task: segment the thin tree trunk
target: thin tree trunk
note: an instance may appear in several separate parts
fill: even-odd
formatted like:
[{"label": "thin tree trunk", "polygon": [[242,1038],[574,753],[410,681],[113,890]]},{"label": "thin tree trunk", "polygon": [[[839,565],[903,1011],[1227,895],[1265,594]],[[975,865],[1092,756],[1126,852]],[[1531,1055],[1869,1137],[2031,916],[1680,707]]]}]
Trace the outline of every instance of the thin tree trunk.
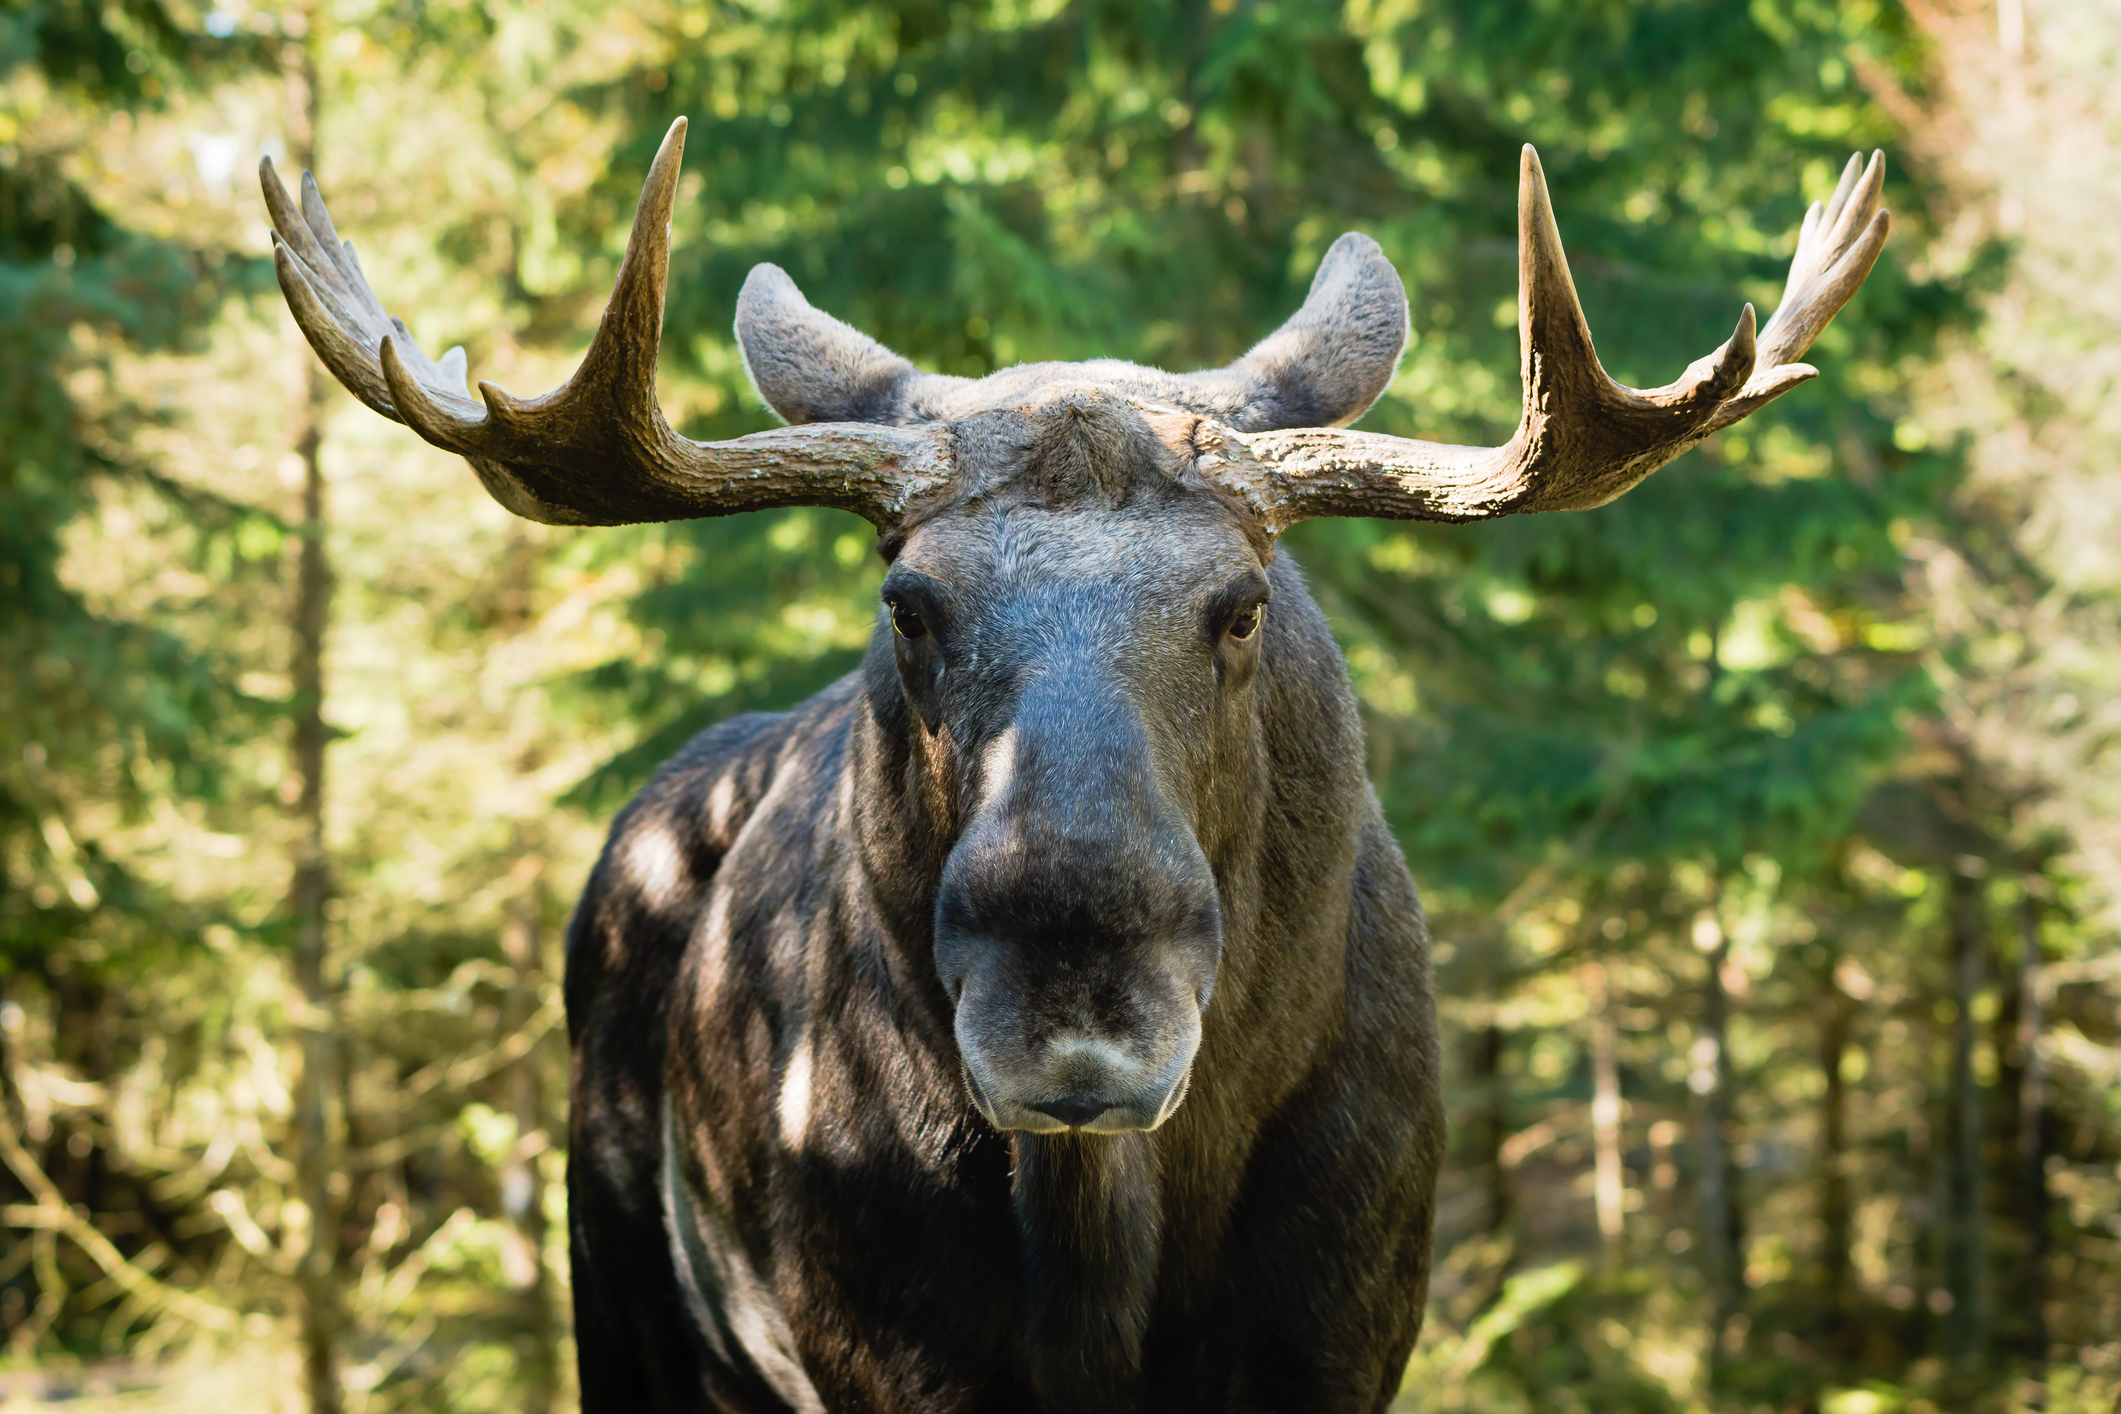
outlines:
[{"label": "thin tree trunk", "polygon": [[1843,992],[1836,978],[1837,948],[1829,959],[1823,988],[1819,1063],[1825,1081],[1821,1105],[1820,1202],[1822,1233],[1821,1266],[1825,1290],[1824,1315],[1827,1342],[1845,1357],[1855,1355],[1854,1349],[1842,1349],[1854,1329],[1847,1319],[1849,1270],[1851,1263],[1852,1202],[1847,1163],[1846,1088],[1841,1061],[1848,1047],[1854,1001]]},{"label": "thin tree trunk", "polygon": [[1594,1204],[1604,1266],[1609,1275],[1619,1272],[1624,1262],[1624,1185],[1622,1163],[1623,1102],[1617,1056],[1617,1034],[1608,963],[1600,961],[1586,968],[1586,983],[1591,1013],[1591,1055],[1593,1075],[1592,1125],[1594,1140]]},{"label": "thin tree trunk", "polygon": [[1698,1098],[1698,1191],[1702,1237],[1702,1269],[1710,1296],[1713,1325],[1712,1359],[1719,1362],[1728,1354],[1724,1342],[1743,1301],[1743,1281],[1739,1263],[1739,1232],[1732,1183],[1730,1149],[1734,1129],[1727,1047],[1729,1002],[1722,975],[1729,958],[1729,939],[1712,913],[1704,912],[1696,923],[1696,946],[1707,944],[1702,1023],[1695,1041],[1689,1085]]},{"label": "thin tree trunk", "polygon": [[302,996],[302,1069],[298,1085],[295,1121],[297,1193],[308,1214],[309,1229],[298,1270],[303,1361],[310,1407],[317,1414],[336,1414],[341,1407],[336,1356],[339,1322],[337,1304],[338,1206],[330,1187],[334,1173],[331,1102],[335,1092],[335,995],[328,973],[326,904],[332,882],[324,846],[323,773],[327,733],[321,713],[321,653],[330,589],[323,548],[322,488],[317,459],[319,438],[313,419],[297,443],[306,468],[296,611],[294,769],[300,779],[292,902],[296,926],[295,979]]},{"label": "thin tree trunk", "polygon": [[2017,1040],[2021,1055],[2016,1165],[2019,1172],[2019,1215],[2023,1244],[2022,1265],[2017,1297],[2021,1315],[2024,1353],[2036,1362],[2045,1360],[2047,1341],[2045,1315],[2048,1226],[2045,1129],[2045,1091],[2040,1044],[2044,1026],[2043,959],[2039,933],[2042,904],[2029,888],[2021,902],[2021,943]]},{"label": "thin tree trunk", "polygon": [[1920,1222],[1916,1238],[1916,1258],[1926,1296],[1927,1309],[1934,1313],[1945,1309],[1938,1303],[1950,1300],[1950,1238],[1951,1188],[1949,1093],[1948,1077],[1938,1078],[1935,1057],[1945,1056],[1948,1069],[1949,1039],[1940,1023],[1925,1047],[1924,1065],[1927,1093],[1909,1128],[1910,1165],[1915,1174],[1928,1176],[1922,1187]]},{"label": "thin tree trunk", "polygon": [[[296,1280],[304,1386],[311,1414],[338,1414],[344,1404],[337,1370],[341,1317],[338,1298],[339,1224],[333,1118],[336,998],[330,977],[326,907],[332,883],[325,843],[324,770],[329,733],[324,714],[323,657],[331,607],[332,580],[326,553],[325,489],[320,457],[326,389],[322,374],[305,348],[301,351],[303,388],[292,423],[292,438],[302,469],[298,559],[293,610],[291,769],[298,783],[291,905],[296,931],[294,973],[302,998],[302,1068],[297,1087],[294,1130],[297,1198],[306,1211],[308,1232],[289,1234],[297,1257]],[[319,101],[312,16],[298,12],[282,57],[287,72],[290,159],[299,169],[314,167]]]},{"label": "thin tree trunk", "polygon": [[1469,1031],[1467,1038],[1477,1117],[1474,1125],[1476,1153],[1486,1199],[1486,1225],[1490,1233],[1500,1232],[1513,1216],[1509,1178],[1501,1155],[1508,1133],[1508,1094],[1502,1066],[1507,1040],[1503,1029],[1491,1019]]},{"label": "thin tree trunk", "polygon": [[1983,1183],[1984,1096],[1973,1066],[1978,1030],[1973,1010],[1985,973],[1985,923],[1980,879],[1954,870],[1949,884],[1955,1010],[1949,1115],[1947,1288],[1952,1298],[1947,1327],[1953,1360],[1961,1366],[1979,1365],[1985,1356],[1988,1330],[1987,1261]]},{"label": "thin tree trunk", "polygon": [[[524,1414],[548,1414],[558,1398],[559,1372],[552,1280],[545,1254],[545,1187],[539,1162],[545,1125],[542,1047],[534,1047],[510,1067],[506,1085],[519,1139],[501,1175],[502,1214],[510,1232],[503,1253],[503,1277],[519,1292],[524,1333]],[[513,975],[504,1013],[504,1034],[513,1035],[530,1022],[538,1007],[542,968],[542,860],[530,854],[515,869],[518,892],[502,930],[502,950]]]}]

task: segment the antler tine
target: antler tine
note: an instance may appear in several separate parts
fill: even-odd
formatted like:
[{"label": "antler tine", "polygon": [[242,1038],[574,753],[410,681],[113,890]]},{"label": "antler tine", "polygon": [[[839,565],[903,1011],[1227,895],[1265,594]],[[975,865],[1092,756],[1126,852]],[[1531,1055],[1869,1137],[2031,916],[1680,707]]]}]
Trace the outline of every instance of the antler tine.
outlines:
[{"label": "antler tine", "polygon": [[1800,230],[1798,245],[1785,285],[1784,298],[1801,289],[1823,267],[1819,256],[1824,246],[1818,238],[1821,227],[1836,224],[1864,170],[1862,154],[1853,154],[1845,165],[1834,192],[1826,203],[1814,201],[1808,209]]},{"label": "antler tine", "polygon": [[1818,373],[1794,362],[1869,274],[1889,230],[1889,216],[1879,208],[1884,158],[1876,153],[1866,168],[1853,158],[1832,201],[1807,213],[1783,305],[1756,338],[1754,308],[1745,305],[1730,339],[1663,388],[1636,390],[1615,383],[1601,367],[1568,270],[1540,163],[1529,144],[1522,152],[1519,205],[1519,312],[1524,405],[1519,427],[1507,445],[1493,448],[1464,447],[1327,429],[1227,435],[1203,458],[1203,468],[1237,496],[1275,533],[1302,519],[1331,515],[1464,521],[1522,512],[1590,508],[1614,499],[1702,439]]},{"label": "antler tine", "polygon": [[[1565,257],[1542,169],[1534,149],[1526,144],[1521,161],[1519,217],[1519,312],[1522,376],[1527,387],[1579,400],[1628,391],[1604,374]],[[1691,377],[1642,397],[1670,394],[1666,401],[1718,399],[1741,384],[1752,369],[1753,318],[1747,304],[1731,341],[1689,370]],[[1549,419],[1558,411],[1548,398],[1527,393],[1527,414],[1536,402]]]},{"label": "antler tine", "polygon": [[1735,423],[1789,389],[1817,375],[1815,367],[1798,361],[1869,275],[1890,233],[1890,213],[1881,208],[1884,167],[1884,154],[1875,150],[1866,166],[1859,155],[1852,156],[1832,199],[1823,206],[1815,202],[1807,215],[1782,302],[1761,337],[1762,370],[1712,418],[1706,431],[1713,432]]},{"label": "antler tine", "polygon": [[615,419],[644,444],[653,447],[676,442],[654,394],[670,243],[669,228],[681,166],[686,120],[680,117],[666,134],[647,176],[612,294],[591,344],[575,374],[557,390],[536,399],[517,399],[488,381],[478,383],[484,412],[472,413],[431,396],[423,380],[411,375],[408,352],[395,347],[404,334],[385,338],[381,366],[405,421],[430,442],[465,455],[504,459],[536,457],[548,449],[554,425],[597,416]]},{"label": "antler tine", "polygon": [[389,328],[388,317],[371,300],[361,301],[340,279],[335,264],[322,247],[307,220],[281,183],[269,157],[260,161],[260,180],[274,227],[275,268],[281,288],[309,342],[335,376],[369,407],[395,418],[371,350]]},{"label": "antler tine", "polygon": [[387,314],[368,285],[350,243],[340,240],[310,173],[303,173],[300,206],[288,195],[269,159],[261,160],[261,184],[275,228],[275,268],[283,292],[313,348],[340,381],[369,407],[395,420],[405,420],[394,407],[374,352],[383,339],[397,337],[412,349],[423,379],[442,392],[463,399],[463,350],[453,349],[437,364],[413,344],[402,322]]},{"label": "antler tine", "polygon": [[652,164],[609,304],[581,365],[565,385],[542,397],[524,400],[482,381],[476,400],[463,393],[464,350],[431,360],[371,292],[350,243],[341,241],[314,183],[305,175],[299,208],[266,162],[260,176],[276,231],[276,271],[296,320],[327,367],[367,406],[409,426],[427,441],[465,456],[495,499],[520,515],[550,523],[611,524],[680,519],[783,505],[828,505],[856,511],[885,530],[897,524],[912,503],[947,482],[953,471],[946,428],[894,428],[860,424],[812,424],[719,443],[697,443],[672,432],[656,399],[656,371],[674,205],[687,122],[680,117],[666,136]]},{"label": "antler tine", "polygon": [[1881,209],[1884,168],[1883,152],[1874,152],[1859,174],[1860,157],[1853,155],[1833,198],[1823,209],[1815,202],[1816,223],[1809,212],[1781,303],[1763,338],[1763,347],[1775,364],[1791,362],[1802,355],[1871,270],[1889,232],[1891,216]]}]

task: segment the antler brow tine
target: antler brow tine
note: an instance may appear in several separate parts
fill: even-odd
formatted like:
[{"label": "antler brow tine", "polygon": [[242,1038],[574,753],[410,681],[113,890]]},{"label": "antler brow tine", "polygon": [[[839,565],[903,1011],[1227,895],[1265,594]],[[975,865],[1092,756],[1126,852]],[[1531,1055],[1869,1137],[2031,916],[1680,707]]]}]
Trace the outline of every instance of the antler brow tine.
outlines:
[{"label": "antler brow tine", "polygon": [[656,399],[656,372],[674,205],[687,124],[681,117],[671,127],[651,165],[610,301],[579,369],[563,386],[537,399],[519,399],[483,381],[476,401],[463,391],[463,350],[432,361],[375,297],[349,244],[340,240],[313,180],[305,173],[299,207],[267,161],[261,164],[261,185],[275,227],[275,269],[293,315],[322,361],[356,398],[438,446],[465,456],[495,499],[520,515],[550,523],[611,524],[682,519],[788,505],[823,505],[852,510],[886,530],[897,524],[912,503],[947,483],[954,471],[947,428],[841,423],[784,428],[719,443],[694,442],[671,431]]}]

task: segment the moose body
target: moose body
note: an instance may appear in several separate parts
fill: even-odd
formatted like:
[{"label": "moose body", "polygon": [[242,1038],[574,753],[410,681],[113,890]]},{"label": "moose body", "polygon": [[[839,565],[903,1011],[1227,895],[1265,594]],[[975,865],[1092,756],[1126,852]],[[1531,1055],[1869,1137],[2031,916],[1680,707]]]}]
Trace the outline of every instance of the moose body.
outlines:
[{"label": "moose body", "polygon": [[1833,199],[1808,214],[1782,306],[1757,339],[1750,305],[1725,344],[1663,389],[1624,389],[1597,365],[1531,149],[1519,177],[1520,310],[1526,411],[1508,445],[1473,449],[1346,431],[1390,381],[1408,331],[1404,290],[1373,241],[1344,235],[1292,320],[1228,368],[1181,376],[1112,361],[1017,368],[974,381],[929,375],[807,304],[780,270],[759,266],[738,301],[737,333],[755,386],[790,427],[714,445],[677,437],[655,404],[653,379],[683,120],[657,154],[611,302],[580,372],[544,399],[464,394],[462,351],[429,361],[378,303],[306,177],[299,207],[265,168],[280,283],[316,352],[363,402],[465,457],[501,503],[538,520],[609,525],[803,503],[851,508],[876,524],[887,571],[876,634],[860,671],[790,713],[739,717],[698,736],[620,816],[571,926],[566,991],[573,1061],[569,1194],[577,1338],[586,1411],[1382,1411],[1421,1323],[1443,1130],[1427,940],[1416,892],[1365,777],[1362,733],[1341,655],[1276,537],[1309,515],[1460,519],[1597,505],[1816,372],[1795,361],[1866,275],[1886,236],[1881,161],[1851,162]]},{"label": "moose body", "polygon": [[590,884],[570,939],[567,1000],[577,1058],[570,1193],[579,1351],[589,1408],[777,1410],[1376,1410],[1391,1396],[1419,1324],[1442,1126],[1425,940],[1414,890],[1363,776],[1360,727],[1334,644],[1283,556],[1256,677],[1258,769],[1272,787],[1237,802],[1215,868],[1223,899],[1223,959],[1185,1102],[1152,1134],[997,1132],[967,1098],[948,999],[936,976],[932,917],[951,832],[931,812],[909,767],[907,709],[888,641],[874,647],[863,671],[788,714],[739,718],[702,734],[627,809]]}]

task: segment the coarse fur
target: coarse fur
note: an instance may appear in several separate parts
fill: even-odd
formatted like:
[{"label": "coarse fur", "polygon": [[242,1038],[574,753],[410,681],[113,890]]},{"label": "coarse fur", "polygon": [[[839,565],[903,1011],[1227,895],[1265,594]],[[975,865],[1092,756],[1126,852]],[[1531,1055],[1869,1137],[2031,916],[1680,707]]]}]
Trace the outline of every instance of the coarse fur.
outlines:
[{"label": "coarse fur", "polygon": [[1405,332],[1405,296],[1372,244],[1344,237],[1297,318],[1214,379],[1111,364],[1038,366],[971,384],[925,375],[806,305],[780,272],[753,273],[738,324],[760,392],[787,417],[951,422],[963,473],[948,502],[887,540],[886,603],[862,669],[794,710],[722,722],[687,745],[620,815],[570,930],[566,997],[574,1061],[568,1201],[585,1411],[1379,1411],[1391,1399],[1420,1323],[1443,1130],[1427,940],[1415,890],[1365,776],[1362,732],[1342,657],[1293,564],[1193,464],[1195,424],[1313,425],[1356,417],[1388,380]]}]

